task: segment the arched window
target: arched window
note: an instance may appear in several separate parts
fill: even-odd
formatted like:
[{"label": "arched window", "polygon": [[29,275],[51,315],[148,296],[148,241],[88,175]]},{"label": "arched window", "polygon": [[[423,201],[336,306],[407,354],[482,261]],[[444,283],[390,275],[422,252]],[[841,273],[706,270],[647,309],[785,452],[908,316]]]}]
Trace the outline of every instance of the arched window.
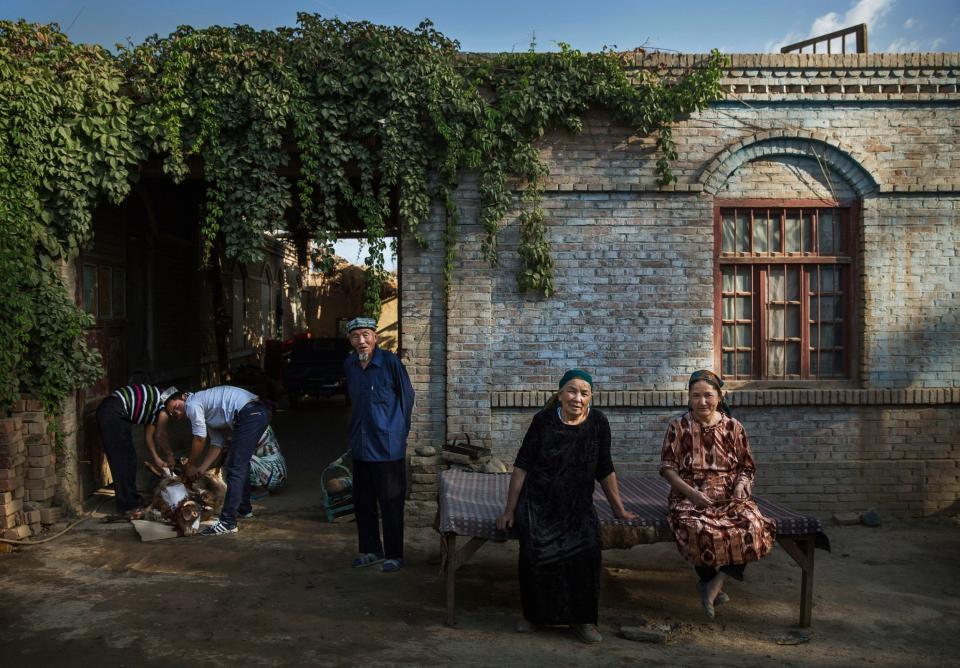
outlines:
[{"label": "arched window", "polygon": [[875,190],[876,184],[868,172],[835,144],[813,137],[772,137],[740,145],[720,155],[703,177],[704,190],[714,195],[715,337],[716,365],[726,379],[737,380],[803,381],[844,380],[856,377],[857,234],[861,199]]}]

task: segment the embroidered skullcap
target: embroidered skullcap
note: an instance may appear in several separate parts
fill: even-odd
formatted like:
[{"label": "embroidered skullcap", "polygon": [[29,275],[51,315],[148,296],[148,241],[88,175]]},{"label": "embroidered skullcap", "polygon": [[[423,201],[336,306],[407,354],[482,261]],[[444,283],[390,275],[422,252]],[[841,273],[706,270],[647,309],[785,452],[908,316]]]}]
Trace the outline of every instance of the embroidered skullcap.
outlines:
[{"label": "embroidered skullcap", "polygon": [[346,328],[348,334],[354,330],[359,329],[370,329],[376,331],[377,323],[373,318],[365,317],[356,317],[348,322]]},{"label": "embroidered skullcap", "polygon": [[688,382],[688,388],[698,381],[703,381],[707,382],[719,390],[724,385],[724,381],[716,374],[709,370],[699,370],[692,373]]},{"label": "embroidered skullcap", "polygon": [[559,381],[559,388],[563,388],[571,379],[581,379],[588,383],[592,389],[593,383],[592,376],[586,371],[579,369],[569,369]]},{"label": "embroidered skullcap", "polygon": [[159,399],[160,401],[160,405],[164,405],[168,399],[178,393],[180,391],[174,386],[170,386],[163,391],[160,395]]}]

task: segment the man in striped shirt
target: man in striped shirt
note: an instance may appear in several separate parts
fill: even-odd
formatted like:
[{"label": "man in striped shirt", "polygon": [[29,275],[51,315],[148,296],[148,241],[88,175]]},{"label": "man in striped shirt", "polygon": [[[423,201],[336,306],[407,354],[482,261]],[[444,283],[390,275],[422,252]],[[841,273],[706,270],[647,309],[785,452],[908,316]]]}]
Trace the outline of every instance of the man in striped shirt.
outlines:
[{"label": "man in striped shirt", "polygon": [[144,424],[145,439],[150,458],[158,468],[173,465],[173,455],[164,443],[162,452],[158,452],[155,435],[158,421],[168,419],[162,410],[164,401],[178,391],[174,387],[161,392],[155,385],[135,384],[119,388],[101,402],[96,413],[104,449],[114,482],[117,514],[126,514],[141,507],[142,503],[136,488],[137,456],[132,437],[132,424]]}]

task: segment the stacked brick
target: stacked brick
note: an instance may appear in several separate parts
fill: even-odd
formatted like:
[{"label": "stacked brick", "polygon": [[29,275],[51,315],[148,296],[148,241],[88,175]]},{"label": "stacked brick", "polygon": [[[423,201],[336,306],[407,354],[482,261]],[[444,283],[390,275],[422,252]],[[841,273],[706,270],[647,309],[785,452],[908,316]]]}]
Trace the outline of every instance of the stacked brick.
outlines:
[{"label": "stacked brick", "polygon": [[25,455],[25,451],[21,430],[21,421],[16,418],[0,419],[0,528],[4,537],[15,540],[25,538],[30,535],[29,526],[24,526],[23,508]]},{"label": "stacked brick", "polygon": [[51,506],[57,486],[56,469],[56,460],[41,404],[36,399],[26,398],[14,403],[12,417],[0,418],[0,535],[7,539],[20,540],[39,535],[45,526],[60,520],[60,508]]},{"label": "stacked brick", "polygon": [[411,518],[412,526],[427,526],[432,521],[436,505],[438,490],[438,473],[443,467],[443,463],[435,448],[428,446],[417,447],[417,454],[410,457],[409,494],[407,505],[407,513]]}]

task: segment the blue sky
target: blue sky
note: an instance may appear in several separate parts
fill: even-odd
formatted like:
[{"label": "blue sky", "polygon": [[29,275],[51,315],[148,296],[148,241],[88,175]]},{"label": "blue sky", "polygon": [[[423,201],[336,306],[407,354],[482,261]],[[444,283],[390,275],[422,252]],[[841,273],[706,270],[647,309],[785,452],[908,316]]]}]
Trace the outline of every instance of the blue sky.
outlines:
[{"label": "blue sky", "polygon": [[562,41],[589,52],[611,45],[624,50],[640,46],[700,53],[716,47],[725,52],[774,52],[782,45],[853,24],[868,22],[870,52],[909,51],[960,51],[960,3],[955,0],[879,0],[807,1],[751,0],[736,2],[693,0],[678,3],[643,0],[597,0],[590,2],[563,0],[486,0],[482,2],[459,2],[452,0],[109,0],[0,0],[0,17],[7,19],[23,18],[38,22],[58,22],[76,42],[97,42],[107,46],[130,40],[136,43],[153,33],[164,35],[182,24],[198,27],[244,23],[261,29],[294,24],[298,10],[346,19],[412,27],[428,17],[442,33],[459,41],[466,51],[499,51],[526,50],[534,34],[539,48],[545,50]]},{"label": "blue sky", "polygon": [[[462,50],[483,52],[527,50],[534,37],[539,50],[551,50],[561,41],[585,51],[596,51],[608,46],[626,50],[639,47],[697,53],[717,48],[724,52],[775,53],[782,45],[863,22],[868,23],[870,52],[921,51],[960,51],[960,3],[955,0],[849,0],[829,2],[822,0],[748,0],[727,3],[720,0],[690,0],[678,3],[644,0],[526,0],[467,2],[452,0],[115,0],[0,0],[0,18],[59,23],[73,40],[112,47],[117,43],[138,43],[151,34],[167,35],[179,25],[199,27],[240,23],[263,29],[295,25],[297,11],[412,28],[428,17],[439,31],[460,42]],[[352,240],[338,245],[338,252],[352,262],[361,262],[364,255],[361,243]]]}]

